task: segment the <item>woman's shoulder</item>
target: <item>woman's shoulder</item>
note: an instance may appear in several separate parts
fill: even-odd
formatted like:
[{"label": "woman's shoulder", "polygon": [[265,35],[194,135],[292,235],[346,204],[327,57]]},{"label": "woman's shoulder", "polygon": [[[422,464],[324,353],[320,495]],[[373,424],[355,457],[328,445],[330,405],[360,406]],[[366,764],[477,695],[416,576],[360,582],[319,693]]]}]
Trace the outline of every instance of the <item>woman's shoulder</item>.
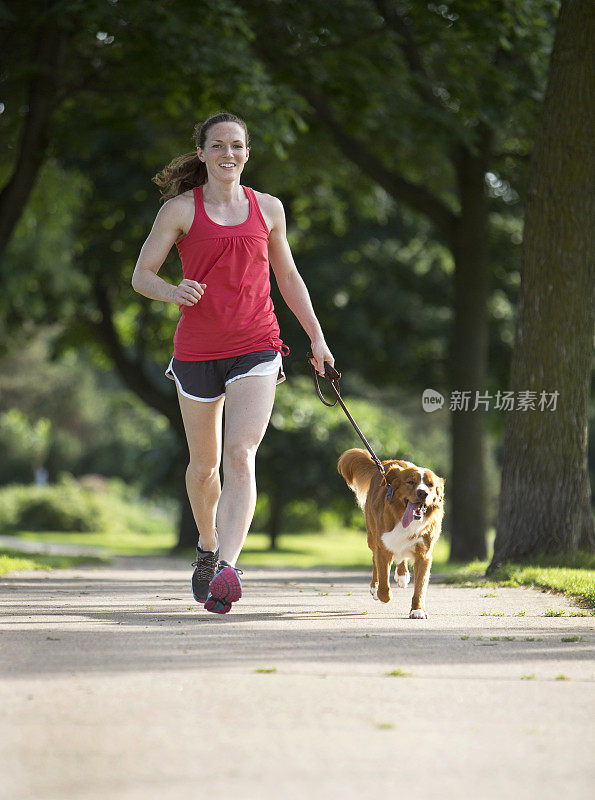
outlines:
[{"label": "woman's shoulder", "polygon": [[276,197],[272,195],[254,190],[253,191],[262,215],[271,234],[274,231],[283,230],[285,225],[285,216],[282,202]]},{"label": "woman's shoulder", "polygon": [[192,189],[175,196],[167,200],[161,207],[161,211],[167,214],[174,214],[178,213],[189,206],[194,206],[194,193]]},{"label": "woman's shoulder", "polygon": [[163,205],[159,211],[158,216],[164,223],[174,227],[181,231],[187,232],[194,218],[194,197],[193,190],[189,190],[167,200]]},{"label": "woman's shoulder", "polygon": [[272,195],[258,191],[253,189],[256,198],[261,210],[271,217],[276,218],[284,212],[282,203],[280,199]]}]

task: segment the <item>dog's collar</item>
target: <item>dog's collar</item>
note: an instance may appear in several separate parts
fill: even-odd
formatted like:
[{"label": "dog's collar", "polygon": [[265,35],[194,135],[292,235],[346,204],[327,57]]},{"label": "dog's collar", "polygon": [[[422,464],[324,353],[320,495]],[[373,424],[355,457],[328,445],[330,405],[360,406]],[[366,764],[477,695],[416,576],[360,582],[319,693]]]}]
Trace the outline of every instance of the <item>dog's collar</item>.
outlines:
[{"label": "dog's collar", "polygon": [[382,475],[382,479],[387,486],[387,499],[390,500],[392,493],[392,486],[388,482],[386,477],[386,473],[383,465],[379,461],[378,465]]}]

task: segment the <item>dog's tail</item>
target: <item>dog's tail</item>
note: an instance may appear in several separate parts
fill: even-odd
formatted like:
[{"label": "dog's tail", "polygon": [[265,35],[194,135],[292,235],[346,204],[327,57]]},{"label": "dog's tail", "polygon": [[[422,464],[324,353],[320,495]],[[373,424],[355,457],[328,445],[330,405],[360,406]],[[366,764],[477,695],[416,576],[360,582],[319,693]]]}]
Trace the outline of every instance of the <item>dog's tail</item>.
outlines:
[{"label": "dog's tail", "polygon": [[367,451],[359,448],[353,448],[344,452],[339,459],[337,467],[339,472],[343,477],[356,496],[358,504],[363,510],[371,481],[377,469],[376,465]]}]

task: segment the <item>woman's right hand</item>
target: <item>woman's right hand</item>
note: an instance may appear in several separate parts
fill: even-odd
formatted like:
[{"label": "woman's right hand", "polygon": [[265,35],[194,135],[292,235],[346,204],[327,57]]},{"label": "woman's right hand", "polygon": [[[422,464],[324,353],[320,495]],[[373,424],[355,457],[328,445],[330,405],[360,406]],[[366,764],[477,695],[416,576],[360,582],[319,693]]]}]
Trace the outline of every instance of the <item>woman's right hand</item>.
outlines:
[{"label": "woman's right hand", "polygon": [[179,306],[193,306],[202,298],[207,284],[201,284],[193,280],[187,279],[183,279],[173,292],[172,302]]}]

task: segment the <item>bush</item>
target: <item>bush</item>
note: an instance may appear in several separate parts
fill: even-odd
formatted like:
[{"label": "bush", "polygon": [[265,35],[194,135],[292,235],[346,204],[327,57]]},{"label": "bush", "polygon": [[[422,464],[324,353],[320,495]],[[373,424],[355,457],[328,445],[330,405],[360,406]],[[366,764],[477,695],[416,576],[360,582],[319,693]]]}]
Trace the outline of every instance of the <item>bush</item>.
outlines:
[{"label": "bush", "polygon": [[45,486],[23,485],[13,485],[0,488],[0,532],[40,531],[45,532],[108,532],[112,534],[125,533],[160,533],[170,528],[177,508],[177,501],[156,503],[140,495],[138,488],[116,478],[108,478],[98,475],[86,475],[77,480],[68,475],[63,475],[58,483]]},{"label": "bush", "polygon": [[26,415],[15,408],[0,414],[0,450],[2,457],[0,464],[0,483],[31,481],[34,476],[35,468],[42,465],[49,449],[49,442],[51,430],[51,424],[47,419],[41,418],[34,422],[30,422]]},{"label": "bush", "polygon": [[45,486],[12,486],[0,490],[0,529],[7,531],[71,531],[86,532],[99,530],[105,526],[106,520],[102,509],[93,491],[82,489],[73,479],[63,479],[60,484]]},{"label": "bush", "polygon": [[300,500],[289,503],[284,513],[283,520],[283,533],[318,532],[323,529],[319,505],[313,500]]}]

